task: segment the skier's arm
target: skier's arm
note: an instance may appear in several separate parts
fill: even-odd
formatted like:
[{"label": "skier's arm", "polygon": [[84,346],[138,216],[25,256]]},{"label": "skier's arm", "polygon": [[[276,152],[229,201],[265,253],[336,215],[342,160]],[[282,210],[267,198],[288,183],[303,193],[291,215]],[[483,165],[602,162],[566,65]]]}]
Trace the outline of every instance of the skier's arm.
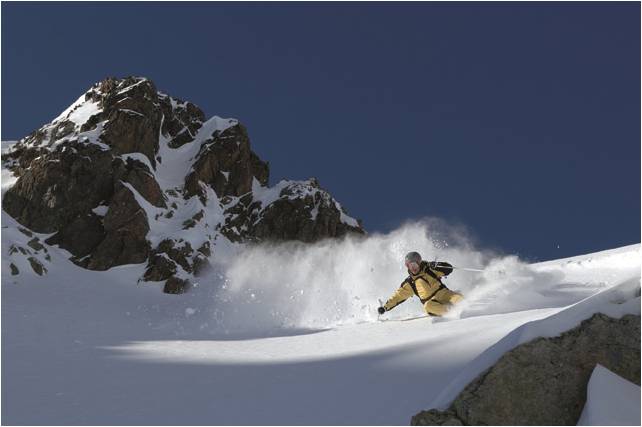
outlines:
[{"label": "skier's arm", "polygon": [[395,292],[387,301],[383,306],[386,311],[388,311],[392,309],[414,295],[411,286],[405,280],[402,284]]}]

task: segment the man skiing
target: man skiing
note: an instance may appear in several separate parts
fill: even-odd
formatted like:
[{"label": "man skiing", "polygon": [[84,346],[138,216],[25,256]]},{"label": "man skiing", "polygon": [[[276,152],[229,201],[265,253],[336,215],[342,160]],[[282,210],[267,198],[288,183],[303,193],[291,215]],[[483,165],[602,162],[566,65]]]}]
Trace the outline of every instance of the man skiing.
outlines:
[{"label": "man skiing", "polygon": [[463,296],[456,292],[451,291],[441,282],[441,278],[446,276],[452,272],[453,268],[451,264],[444,262],[427,262],[422,260],[420,254],[416,252],[409,252],[405,258],[405,264],[408,270],[409,275],[383,306],[378,308],[379,315],[392,309],[414,295],[418,297],[423,305],[427,314],[433,316],[441,316],[446,313],[452,305],[462,300]]}]

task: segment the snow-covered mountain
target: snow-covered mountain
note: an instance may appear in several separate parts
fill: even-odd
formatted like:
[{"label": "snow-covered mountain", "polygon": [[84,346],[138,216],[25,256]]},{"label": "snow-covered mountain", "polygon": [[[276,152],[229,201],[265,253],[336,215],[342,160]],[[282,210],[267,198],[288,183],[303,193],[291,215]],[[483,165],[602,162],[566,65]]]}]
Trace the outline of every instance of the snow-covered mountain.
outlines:
[{"label": "snow-covered mountain", "polygon": [[[180,293],[209,266],[218,251],[227,252],[238,243],[278,240],[297,240],[306,242],[364,232],[358,221],[348,216],[344,208],[312,178],[306,181],[283,181],[272,187],[268,187],[269,167],[251,150],[247,130],[238,120],[213,117],[208,120],[197,106],[162,93],[147,78],[130,77],[122,79],[108,78],[94,85],[56,118],[3,151],[3,210],[17,220],[26,233],[35,232],[48,235],[34,244],[39,248],[55,245],[68,251],[73,262],[91,270],[103,271],[116,266],[147,262],[147,269],[140,277],[146,281],[165,282],[165,292]],[[15,258],[13,271],[24,272],[18,265],[25,256],[39,273],[46,274],[47,255],[39,249],[15,246],[9,257]]]}]

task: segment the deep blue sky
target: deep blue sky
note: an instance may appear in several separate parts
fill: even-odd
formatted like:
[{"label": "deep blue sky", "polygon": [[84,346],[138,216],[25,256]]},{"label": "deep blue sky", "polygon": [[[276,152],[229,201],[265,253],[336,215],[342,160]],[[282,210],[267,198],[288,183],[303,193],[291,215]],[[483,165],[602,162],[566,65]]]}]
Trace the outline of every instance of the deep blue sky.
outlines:
[{"label": "deep blue sky", "polygon": [[108,76],[142,75],[151,78],[160,90],[199,105],[207,114],[238,118],[248,127],[254,150],[271,165],[271,183],[283,178],[304,179],[313,176],[372,231],[389,231],[408,219],[435,216],[469,227],[481,245],[539,260],[573,255],[640,242],[640,3],[552,3],[526,4],[352,3],[298,4],[150,3],[52,4],[3,2],[2,13],[2,140],[18,139],[56,116],[92,84]]}]

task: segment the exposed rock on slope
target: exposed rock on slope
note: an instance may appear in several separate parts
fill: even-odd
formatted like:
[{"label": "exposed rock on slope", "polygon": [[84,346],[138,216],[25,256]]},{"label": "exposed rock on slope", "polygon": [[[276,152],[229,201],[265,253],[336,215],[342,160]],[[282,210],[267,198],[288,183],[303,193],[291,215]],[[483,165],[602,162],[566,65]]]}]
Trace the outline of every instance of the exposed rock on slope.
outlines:
[{"label": "exposed rock on slope", "polygon": [[285,181],[268,188],[269,168],[251,149],[247,129],[236,120],[214,117],[208,120],[197,106],[171,97],[158,91],[149,79],[135,77],[122,79],[109,78],[94,85],[56,119],[21,140],[2,159],[18,179],[3,197],[3,209],[23,225],[36,232],[52,234],[45,243],[58,245],[73,254],[72,260],[83,267],[100,271],[122,264],[147,262],[148,266],[144,279],[156,281],[173,279],[170,284],[173,293],[180,291],[192,276],[207,267],[207,259],[220,241],[245,242],[294,239],[309,242],[353,233],[362,234],[364,229],[315,181]]},{"label": "exposed rock on slope", "polygon": [[322,189],[315,178],[303,182],[283,181],[267,191],[255,187],[252,197],[244,197],[228,201],[225,212],[229,215],[221,231],[232,241],[244,240],[248,237],[259,240],[299,240],[305,242],[314,242],[329,236],[342,236],[360,229],[360,224],[348,216],[339,203],[334,200],[328,192]]},{"label": "exposed rock on slope", "polygon": [[201,145],[196,160],[193,165],[193,171],[186,177],[185,190],[186,196],[199,195],[202,199],[206,196],[201,183],[208,185],[213,189],[219,197],[228,196],[241,196],[251,191],[253,179],[256,178],[261,185],[267,185],[269,173],[267,163],[262,162],[255,153],[250,150],[249,138],[245,127],[239,124],[230,128],[223,134],[217,134],[209,141]]},{"label": "exposed rock on slope", "polygon": [[586,399],[587,384],[593,370],[598,363],[620,376],[640,386],[640,316],[627,315],[620,319],[614,319],[602,314],[596,314],[575,328],[555,338],[540,338],[519,346],[505,354],[494,366],[483,373],[465,388],[446,411],[433,410],[420,412],[412,418],[411,425],[576,425],[582,412]]}]

